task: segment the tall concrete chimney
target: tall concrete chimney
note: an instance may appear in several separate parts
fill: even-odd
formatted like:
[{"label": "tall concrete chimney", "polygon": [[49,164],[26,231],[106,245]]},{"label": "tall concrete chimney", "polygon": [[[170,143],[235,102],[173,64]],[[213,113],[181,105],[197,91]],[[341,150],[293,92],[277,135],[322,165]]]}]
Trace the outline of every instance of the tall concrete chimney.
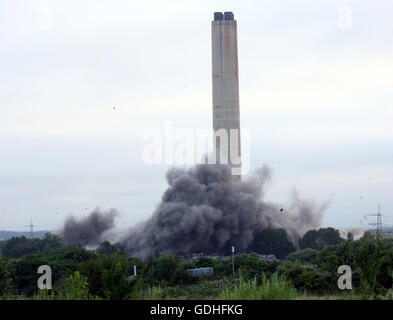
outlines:
[{"label": "tall concrete chimney", "polygon": [[[213,118],[214,142],[216,153],[216,160],[223,164],[227,163],[231,166],[233,174],[240,178],[241,170],[240,157],[241,153],[240,142],[240,122],[239,99],[238,60],[237,35],[237,23],[232,12],[215,12],[212,24],[212,62]],[[222,129],[227,132],[228,141],[227,142],[221,137]],[[230,154],[236,154],[235,160]]]}]

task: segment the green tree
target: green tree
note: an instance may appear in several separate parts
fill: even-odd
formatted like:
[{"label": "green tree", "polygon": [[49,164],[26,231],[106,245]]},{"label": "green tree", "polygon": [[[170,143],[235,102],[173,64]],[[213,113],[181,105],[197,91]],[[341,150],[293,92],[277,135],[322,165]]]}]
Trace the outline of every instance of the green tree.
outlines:
[{"label": "green tree", "polygon": [[165,256],[160,256],[155,259],[151,259],[147,261],[142,271],[142,273],[147,282],[151,284],[158,284],[161,282],[171,282],[171,279],[180,262],[179,262],[178,258],[172,255],[167,255]]},{"label": "green tree", "polygon": [[236,255],[235,260],[235,268],[236,272],[240,274],[245,280],[254,279],[256,276],[259,280],[263,274],[269,277],[276,271],[278,263],[264,260],[259,258],[255,253],[251,254],[244,254]]},{"label": "green tree", "polygon": [[103,254],[110,255],[116,253],[118,249],[119,250],[124,253],[125,247],[123,246],[119,243],[112,244],[108,241],[103,241],[100,245],[96,250],[97,253],[99,254]]},{"label": "green tree", "polygon": [[3,258],[0,255],[0,297],[5,295],[11,290],[12,286],[11,275],[8,268],[7,261]]},{"label": "green tree", "polygon": [[63,300],[85,300],[89,299],[88,283],[86,278],[78,272],[80,271],[75,271],[73,275],[70,276],[66,279],[64,287],[59,290],[59,298]]},{"label": "green tree", "polygon": [[297,289],[301,290],[315,294],[324,294],[332,292],[338,289],[336,285],[337,281],[336,276],[330,273],[322,271],[315,267],[311,266],[307,266],[301,265],[297,263],[285,263],[280,265],[277,271],[278,274],[282,275],[292,283]]},{"label": "green tree", "polygon": [[302,264],[317,264],[317,260],[318,256],[321,252],[315,249],[307,248],[305,249],[299,250],[291,253],[287,255],[286,260],[296,262],[298,262]]},{"label": "green tree", "polygon": [[82,275],[86,276],[88,283],[89,291],[92,295],[101,297],[105,297],[104,291],[104,287],[102,277],[103,271],[108,268],[110,263],[109,258],[105,257],[96,257],[82,263],[80,270]]},{"label": "green tree", "polygon": [[381,268],[382,256],[383,253],[382,248],[382,242],[380,238],[375,239],[372,235],[366,233],[360,241],[360,247],[355,253],[355,261],[356,267],[360,277],[360,288],[358,289],[359,293],[364,297],[362,298],[368,298],[372,295],[385,294],[386,292],[382,285],[378,283],[378,278],[381,272]]},{"label": "green tree", "polygon": [[336,245],[344,241],[340,236],[339,231],[333,228],[329,227],[327,228],[321,228],[318,230],[310,230],[305,233],[302,239],[299,240],[299,245],[301,249],[308,248],[316,249],[321,251],[324,247],[332,245]]},{"label": "green tree", "polygon": [[64,245],[58,236],[50,233],[46,233],[42,239],[36,238],[31,239],[24,236],[20,237],[14,237],[6,241],[2,245],[2,252],[5,257],[11,258],[15,258],[24,256],[30,254],[44,253],[47,254],[58,248],[60,248]]},{"label": "green tree", "polygon": [[[133,265],[140,265],[141,261],[132,257],[129,261],[128,259],[118,251],[118,252],[112,255],[103,255],[97,256],[85,262],[81,266],[81,273],[87,278],[89,286],[89,291],[92,295],[104,298],[117,299],[123,299],[120,297],[135,297],[136,279],[128,280],[128,278],[133,272]],[[138,278],[140,276],[138,272]]]},{"label": "green tree", "polygon": [[273,254],[279,258],[283,258],[291,252],[295,251],[295,246],[288,239],[287,233],[285,229],[260,229],[254,233],[254,238],[247,251],[253,251],[262,254]]},{"label": "green tree", "polygon": [[24,236],[20,237],[13,237],[5,242],[5,243],[2,248],[2,254],[6,257],[10,258],[15,257],[19,257],[37,252],[38,250],[38,241],[36,241],[40,239],[29,239]]},{"label": "green tree", "polygon": [[49,233],[46,233],[42,239],[37,239],[39,240],[39,244],[38,248],[39,252],[49,253],[54,250],[61,247],[65,246],[62,242],[59,236],[56,235],[48,232]]},{"label": "green tree", "polygon": [[20,291],[22,291],[25,295],[30,296],[36,292],[37,288],[37,280],[39,276],[37,272],[39,266],[48,264],[46,259],[42,255],[36,254],[31,254],[17,259],[13,259],[9,261],[11,276],[14,282],[15,287]]},{"label": "green tree", "polygon": [[213,264],[213,260],[211,258],[205,257],[199,257],[197,261],[195,263],[195,267],[199,268],[200,267],[211,267]]},{"label": "green tree", "polygon": [[136,294],[135,289],[136,279],[128,279],[129,273],[128,263],[127,259],[125,255],[120,254],[120,250],[110,257],[110,267],[104,270],[102,274],[102,281],[104,290],[104,295],[109,299],[113,300],[117,300],[129,298],[135,298]]},{"label": "green tree", "polygon": [[385,249],[380,260],[380,272],[378,275],[378,283],[379,283],[385,288],[392,288],[393,284],[392,278],[393,270],[393,248],[391,247]]},{"label": "green tree", "polygon": [[63,246],[50,251],[50,253],[31,254],[9,260],[9,268],[15,287],[29,296],[34,294],[37,289],[37,280],[39,276],[37,273],[38,267],[42,265],[49,265],[52,270],[53,281],[54,285],[61,279],[67,278],[80,268],[81,263],[91,258],[95,254],[79,246]]}]

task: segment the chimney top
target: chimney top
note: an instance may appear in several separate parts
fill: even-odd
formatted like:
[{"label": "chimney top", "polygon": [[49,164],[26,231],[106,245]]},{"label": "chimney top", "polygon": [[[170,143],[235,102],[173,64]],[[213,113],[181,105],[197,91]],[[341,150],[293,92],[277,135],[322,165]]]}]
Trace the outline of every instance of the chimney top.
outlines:
[{"label": "chimney top", "polygon": [[234,20],[234,16],[233,12],[227,11],[229,12],[224,12],[224,14],[221,12],[214,12],[214,19],[215,21],[220,20]]},{"label": "chimney top", "polygon": [[234,16],[233,12],[224,12],[224,19],[227,20],[234,20]]},{"label": "chimney top", "polygon": [[223,13],[221,12],[214,12],[214,20],[223,20]]}]

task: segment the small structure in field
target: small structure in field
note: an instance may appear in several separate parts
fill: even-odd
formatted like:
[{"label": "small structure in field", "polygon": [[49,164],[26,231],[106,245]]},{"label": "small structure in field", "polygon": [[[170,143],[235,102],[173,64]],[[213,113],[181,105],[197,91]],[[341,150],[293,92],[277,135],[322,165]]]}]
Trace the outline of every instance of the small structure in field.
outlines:
[{"label": "small structure in field", "polygon": [[187,271],[194,276],[200,277],[206,275],[213,275],[214,271],[213,272],[213,267],[205,267],[203,268],[198,268],[188,269]]}]

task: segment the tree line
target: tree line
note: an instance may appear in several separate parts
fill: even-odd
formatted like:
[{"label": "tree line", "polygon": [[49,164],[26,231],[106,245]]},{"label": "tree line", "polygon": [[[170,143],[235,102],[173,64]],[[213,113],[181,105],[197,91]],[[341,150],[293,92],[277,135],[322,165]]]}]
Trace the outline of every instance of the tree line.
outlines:
[{"label": "tree line", "polygon": [[[41,239],[30,239],[23,237],[16,237],[0,242],[0,297],[6,298],[59,299],[142,299],[152,292],[152,288],[162,288],[176,297],[176,291],[186,296],[188,288],[209,287],[209,284],[229,283],[240,276],[244,280],[251,280],[260,283],[274,277],[286,278],[296,289],[311,295],[338,294],[337,281],[337,268],[341,265],[350,265],[353,271],[353,285],[355,294],[365,298],[386,295],[392,286],[393,248],[393,241],[380,239],[367,233],[359,240],[354,240],[350,235],[347,240],[340,238],[338,230],[331,228],[322,228],[318,230],[310,230],[300,239],[297,248],[289,241],[285,230],[279,229],[260,230],[255,236],[251,247],[251,253],[237,254],[235,258],[236,275],[232,276],[232,263],[230,259],[214,259],[202,256],[195,260],[183,261],[172,255],[153,257],[143,261],[134,257],[127,257],[126,250],[121,244],[104,242],[95,250],[89,250],[77,244],[66,244],[56,235],[48,233]],[[37,268],[41,265],[50,265],[53,275],[53,290],[38,290],[37,285]],[[214,267],[214,275],[197,278],[186,270],[200,267]],[[257,254],[274,254],[280,259],[276,261],[262,260]],[[219,294],[206,288],[204,294],[214,296]],[[134,265],[137,270],[137,276],[132,278]]]}]

